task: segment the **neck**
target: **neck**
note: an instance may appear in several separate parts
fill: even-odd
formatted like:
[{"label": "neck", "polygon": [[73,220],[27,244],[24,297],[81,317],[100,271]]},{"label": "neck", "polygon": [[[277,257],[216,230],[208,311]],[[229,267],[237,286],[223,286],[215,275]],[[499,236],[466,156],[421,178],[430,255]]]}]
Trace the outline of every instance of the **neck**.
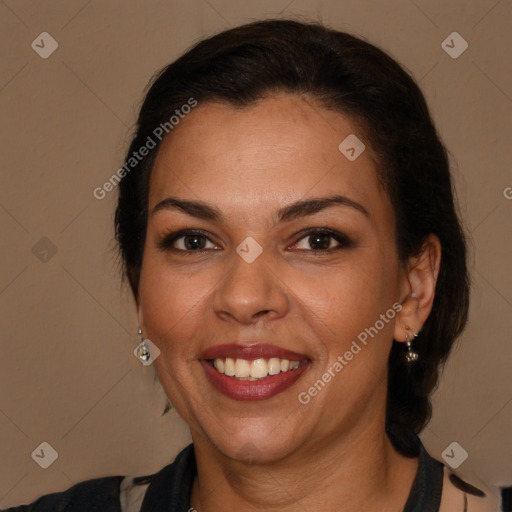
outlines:
[{"label": "neck", "polygon": [[402,510],[406,501],[417,471],[417,459],[406,458],[397,453],[386,435],[383,426],[377,429],[370,423],[367,428],[352,429],[344,435],[337,433],[320,444],[305,446],[281,460],[270,464],[247,464],[225,458],[206,438],[193,434],[198,474],[192,489],[191,504],[198,512],[221,512],[236,509],[266,512],[275,511],[283,512],[296,511],[298,501],[304,510],[338,510],[341,505],[344,512],[362,512],[378,510]]}]

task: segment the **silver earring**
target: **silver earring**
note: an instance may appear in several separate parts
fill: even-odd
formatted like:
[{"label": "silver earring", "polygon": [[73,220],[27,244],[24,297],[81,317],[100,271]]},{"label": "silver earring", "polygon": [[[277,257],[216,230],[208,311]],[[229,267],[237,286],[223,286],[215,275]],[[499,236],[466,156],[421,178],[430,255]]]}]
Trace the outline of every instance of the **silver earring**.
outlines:
[{"label": "silver earring", "polygon": [[[407,362],[408,363],[412,363],[418,360],[419,356],[417,352],[413,351],[412,346],[412,342],[409,338],[407,334],[406,335],[406,340],[407,352],[405,357]],[[419,335],[416,333],[413,334],[415,338]]]},{"label": "silver earring", "polygon": [[141,361],[143,365],[151,364],[150,362],[151,358],[151,354],[149,348],[146,343],[146,341],[142,336],[142,332],[140,328],[138,330],[138,334],[140,338],[141,342],[136,348],[134,352],[135,356]]}]

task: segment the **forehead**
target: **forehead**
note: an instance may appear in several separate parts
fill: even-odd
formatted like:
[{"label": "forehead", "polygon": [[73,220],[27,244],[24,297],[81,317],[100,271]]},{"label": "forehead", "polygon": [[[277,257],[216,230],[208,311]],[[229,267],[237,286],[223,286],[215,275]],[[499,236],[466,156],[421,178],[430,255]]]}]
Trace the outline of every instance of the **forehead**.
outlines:
[{"label": "forehead", "polygon": [[177,125],[162,143],[151,175],[149,202],[149,209],[169,195],[213,203],[223,210],[243,215],[245,210],[264,212],[273,210],[289,202],[307,197],[339,193],[366,204],[370,211],[386,208],[387,197],[379,183],[374,155],[368,143],[364,141],[365,149],[355,160],[350,160],[338,147],[348,136],[349,146],[366,140],[357,124],[336,112],[328,110],[312,99],[284,93],[263,99],[247,107],[239,108],[223,103],[201,103]]}]

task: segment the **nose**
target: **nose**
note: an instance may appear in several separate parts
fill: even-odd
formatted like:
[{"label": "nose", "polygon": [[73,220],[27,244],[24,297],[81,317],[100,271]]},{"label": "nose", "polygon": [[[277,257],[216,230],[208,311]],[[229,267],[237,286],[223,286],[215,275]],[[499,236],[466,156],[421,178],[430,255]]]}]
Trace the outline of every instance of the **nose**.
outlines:
[{"label": "nose", "polygon": [[223,320],[237,321],[242,324],[250,324],[255,323],[261,319],[274,319],[285,316],[289,307],[289,298],[286,292],[286,285],[279,279],[276,267],[271,267],[268,258],[262,254],[254,261],[249,263],[235,253],[232,259],[232,263],[224,278],[220,282],[214,294],[213,305],[215,313]]}]

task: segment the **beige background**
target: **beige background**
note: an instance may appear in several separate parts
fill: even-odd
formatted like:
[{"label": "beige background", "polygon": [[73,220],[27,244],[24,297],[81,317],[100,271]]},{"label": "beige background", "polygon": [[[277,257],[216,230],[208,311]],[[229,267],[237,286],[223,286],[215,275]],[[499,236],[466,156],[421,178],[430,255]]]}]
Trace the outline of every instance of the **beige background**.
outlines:
[{"label": "beige background", "polygon": [[[413,73],[425,92],[440,131],[452,154],[461,209],[474,242],[472,262],[474,286],[470,325],[448,365],[436,396],[434,419],[421,437],[435,458],[454,440],[470,454],[457,472],[478,486],[512,485],[512,407],[510,321],[512,314],[512,274],[510,266],[512,201],[503,192],[512,185],[510,168],[512,95],[510,65],[512,6],[509,0],[406,1],[330,0],[263,0],[259,1],[213,0],[162,1],[6,0],[0,3],[0,39],[1,173],[0,208],[2,263],[0,274],[1,338],[0,441],[0,507],[31,501],[41,494],[64,489],[81,480],[112,474],[143,474],[161,469],[189,440],[187,429],[175,413],[160,417],[166,397],[154,382],[153,367],[142,367],[131,353],[137,344],[135,308],[127,288],[122,288],[115,264],[112,218],[116,192],[99,201],[91,195],[94,188],[102,185],[121,164],[143,90],[150,76],[198,39],[228,27],[262,17],[297,16],[323,20],[334,27],[361,35],[387,50]],[[453,59],[440,47],[443,40],[456,30],[470,45],[458,59]],[[58,459],[45,471],[30,456],[43,440],[58,452]],[[45,30],[58,42],[58,50],[43,60],[30,45]]]}]

